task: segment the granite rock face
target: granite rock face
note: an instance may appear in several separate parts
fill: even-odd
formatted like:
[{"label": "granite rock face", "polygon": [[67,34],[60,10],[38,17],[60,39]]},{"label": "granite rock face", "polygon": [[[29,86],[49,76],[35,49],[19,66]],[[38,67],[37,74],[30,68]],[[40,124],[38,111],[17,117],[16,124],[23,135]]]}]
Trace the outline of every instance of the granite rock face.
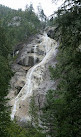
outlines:
[{"label": "granite rock face", "polygon": [[56,41],[60,41],[60,39],[61,35],[59,34],[61,34],[59,29],[59,32],[58,30],[58,26],[54,27],[50,27],[52,28],[48,27],[46,29],[47,33],[48,37],[49,37],[56,40]]},{"label": "granite rock face", "polygon": [[17,58],[15,62],[12,66],[12,68],[15,73],[14,77],[12,77],[10,84],[11,84],[11,88],[9,92],[8,97],[10,98],[9,105],[12,106],[11,119],[14,119],[14,117],[21,121],[26,121],[31,120],[31,118],[29,114],[29,109],[30,99],[33,94],[35,97],[35,101],[40,108],[44,105],[46,92],[50,89],[56,89],[57,83],[52,80],[51,80],[50,76],[49,67],[50,65],[54,67],[55,67],[56,63],[56,55],[58,50],[57,49],[58,46],[56,41],[48,37],[46,33],[43,34],[40,34],[31,39],[32,40],[27,43],[23,44],[19,47],[21,48],[17,47],[16,48],[14,51],[14,56],[17,55]]}]

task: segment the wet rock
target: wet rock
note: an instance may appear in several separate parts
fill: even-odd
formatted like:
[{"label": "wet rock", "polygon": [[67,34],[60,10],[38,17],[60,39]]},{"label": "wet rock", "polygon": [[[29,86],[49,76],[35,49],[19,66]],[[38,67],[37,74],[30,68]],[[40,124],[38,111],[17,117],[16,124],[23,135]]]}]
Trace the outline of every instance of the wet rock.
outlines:
[{"label": "wet rock", "polygon": [[33,66],[34,64],[34,57],[30,56],[29,55],[28,66]]},{"label": "wet rock", "polygon": [[47,33],[48,37],[49,37],[56,40],[56,41],[60,40],[60,29],[58,32],[58,26],[54,27],[50,28],[51,27],[47,28]]},{"label": "wet rock", "polygon": [[47,34],[49,37],[54,39],[54,30],[49,30]]},{"label": "wet rock", "polygon": [[[56,86],[55,82],[50,79],[50,75],[49,68],[50,65],[55,67],[56,62],[56,58],[57,48],[56,50],[57,45],[56,41],[50,38],[45,34],[42,35],[40,34],[32,39],[30,43],[26,44],[23,44],[22,48],[19,52],[16,62],[13,66],[13,71],[15,71],[16,72],[14,76],[11,81],[11,88],[8,96],[10,99],[9,105],[14,106],[15,103],[15,111],[14,109],[13,111],[14,107],[12,107],[12,117],[13,119],[16,115],[16,118],[23,122],[25,119],[25,122],[29,120],[30,122],[31,118],[29,113],[29,109],[31,97],[34,93],[35,97],[35,101],[37,106],[39,106],[39,110],[43,107],[45,100],[45,96],[48,90],[51,89],[55,89],[57,85]],[[14,116],[13,114],[14,112]]]},{"label": "wet rock", "polygon": [[18,64],[24,66],[28,66],[28,57],[23,58],[21,61],[20,59],[18,63],[17,61]]},{"label": "wet rock", "polygon": [[22,88],[23,87],[18,86],[16,87],[17,91],[15,93],[16,97],[17,96]]}]

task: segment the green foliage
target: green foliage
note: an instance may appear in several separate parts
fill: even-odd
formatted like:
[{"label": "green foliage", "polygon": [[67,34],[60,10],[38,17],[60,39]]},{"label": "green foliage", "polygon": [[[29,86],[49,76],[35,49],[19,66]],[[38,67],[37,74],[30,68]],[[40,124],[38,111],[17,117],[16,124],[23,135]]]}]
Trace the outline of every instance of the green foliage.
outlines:
[{"label": "green foliage", "polygon": [[55,93],[51,90],[49,91],[48,92],[48,93],[46,97],[47,101],[45,104],[44,108],[42,109],[43,113],[40,119],[41,119],[42,123],[41,121],[42,125],[42,130],[44,130],[45,131],[47,135],[51,135],[51,137],[52,137],[57,134],[57,129],[56,131],[57,127],[57,120],[55,116],[56,114],[56,108],[58,108],[58,101],[55,99],[54,101],[55,95]]},{"label": "green foliage", "polygon": [[34,95],[31,97],[30,106],[29,112],[31,116],[32,121],[31,119],[31,125],[35,124],[33,125],[38,126],[38,106],[36,104]]},{"label": "green foliage", "polygon": [[3,16],[4,17],[9,14],[9,13],[13,10],[0,4],[0,20]]},{"label": "green foliage", "polygon": [[4,97],[7,96],[8,92],[9,85],[9,81],[12,75],[12,74],[9,64],[8,59],[8,55],[10,51],[9,49],[11,48],[7,46],[10,46],[8,45],[9,43],[5,34],[5,30],[1,27],[0,28],[0,136],[3,137],[7,137],[6,127],[9,125],[10,121],[9,115],[9,111],[6,105],[7,103],[7,99]]},{"label": "green foliage", "polygon": [[[56,90],[55,91],[51,91],[51,90],[48,92],[46,97],[47,101],[43,110],[42,121],[44,118],[45,125],[48,130],[46,132],[50,134],[51,136],[62,137],[80,137],[81,135],[81,52],[80,48],[81,42],[81,26],[80,28],[81,20],[81,13],[80,15],[81,9],[81,2],[78,0],[74,0],[72,1],[66,0],[64,4],[57,12],[57,16],[55,19],[55,26],[57,26],[57,31],[55,35],[57,38],[58,40],[58,36],[57,33],[59,32],[60,35],[59,40],[60,44],[59,47],[59,51],[57,57],[57,63],[56,68],[54,68],[50,67],[51,77],[54,80],[58,80],[58,85]],[[50,130],[51,128],[52,130],[52,132],[50,132]],[[53,121],[56,120],[55,122]]]},{"label": "green foliage", "polygon": [[32,126],[27,128],[21,127],[14,122],[11,122],[9,127],[6,128],[7,134],[8,132],[8,137],[44,137],[46,136],[42,133],[41,133],[34,128]]},{"label": "green foliage", "polygon": [[41,23],[39,19],[35,13],[34,14],[33,6],[31,3],[30,6],[26,8],[26,10],[24,11],[20,10],[16,11],[18,10],[13,10],[7,7],[0,5],[1,9],[0,7],[0,12],[3,13],[0,17],[1,17],[1,24],[6,30],[6,34],[9,38],[10,43],[13,47],[16,43],[17,44],[20,42],[27,41],[29,37],[37,33],[39,32],[37,31],[39,31],[41,27]]}]

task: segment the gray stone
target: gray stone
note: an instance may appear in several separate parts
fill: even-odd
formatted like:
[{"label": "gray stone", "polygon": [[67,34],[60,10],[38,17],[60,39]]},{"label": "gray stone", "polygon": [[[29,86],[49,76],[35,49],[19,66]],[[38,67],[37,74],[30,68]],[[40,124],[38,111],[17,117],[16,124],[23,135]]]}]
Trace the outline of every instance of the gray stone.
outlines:
[{"label": "gray stone", "polygon": [[[37,36],[33,38],[32,38],[31,42],[23,44],[22,45],[20,49],[19,50],[19,45],[15,50],[16,51],[20,50],[19,51],[18,56],[16,60],[15,64],[12,65],[12,68],[15,73],[14,77],[11,80],[10,85],[11,83],[11,88],[9,93],[8,96],[10,99],[9,103],[11,107],[15,105],[13,104],[16,103],[16,110],[14,116],[15,117],[16,115],[17,120],[24,122],[32,120],[29,114],[29,108],[31,96],[34,95],[36,104],[39,108],[39,110],[43,107],[45,100],[45,96],[48,90],[51,89],[55,90],[57,86],[57,82],[52,81],[50,78],[49,66],[51,66],[55,67],[56,62],[56,58],[57,48],[56,50],[57,45],[56,41],[48,37],[45,34],[41,35],[41,34]],[[12,114],[13,112],[14,107],[12,109]],[[39,41],[41,42],[38,42]]]}]

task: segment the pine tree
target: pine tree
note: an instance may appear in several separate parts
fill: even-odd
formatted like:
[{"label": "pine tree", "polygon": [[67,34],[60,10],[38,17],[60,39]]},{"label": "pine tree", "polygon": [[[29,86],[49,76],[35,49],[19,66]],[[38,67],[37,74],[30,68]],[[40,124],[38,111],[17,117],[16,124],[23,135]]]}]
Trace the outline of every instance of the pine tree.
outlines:
[{"label": "pine tree", "polygon": [[[46,127],[49,129],[49,125],[52,124],[53,124],[54,127],[54,123],[52,123],[53,120],[56,119],[56,126],[55,124],[56,129],[56,133],[54,135],[54,131],[50,132],[51,137],[52,136],[61,137],[80,137],[81,135],[81,48],[81,26],[80,28],[81,20],[81,13],[80,15],[81,9],[81,2],[78,0],[66,0],[62,6],[56,13],[57,16],[56,17],[54,21],[56,27],[56,34],[54,34],[59,41],[60,42],[58,55],[57,56],[57,63],[56,68],[50,68],[51,75],[54,80],[59,80],[59,82],[56,91],[54,91],[51,93],[51,91],[48,92],[46,97],[47,103],[45,107],[43,112],[42,119],[44,119]],[[52,93],[56,92],[57,94],[57,99],[55,99],[55,95]],[[53,117],[52,115],[53,112]],[[59,35],[59,39],[58,37]],[[50,97],[51,94],[51,98]]]}]

